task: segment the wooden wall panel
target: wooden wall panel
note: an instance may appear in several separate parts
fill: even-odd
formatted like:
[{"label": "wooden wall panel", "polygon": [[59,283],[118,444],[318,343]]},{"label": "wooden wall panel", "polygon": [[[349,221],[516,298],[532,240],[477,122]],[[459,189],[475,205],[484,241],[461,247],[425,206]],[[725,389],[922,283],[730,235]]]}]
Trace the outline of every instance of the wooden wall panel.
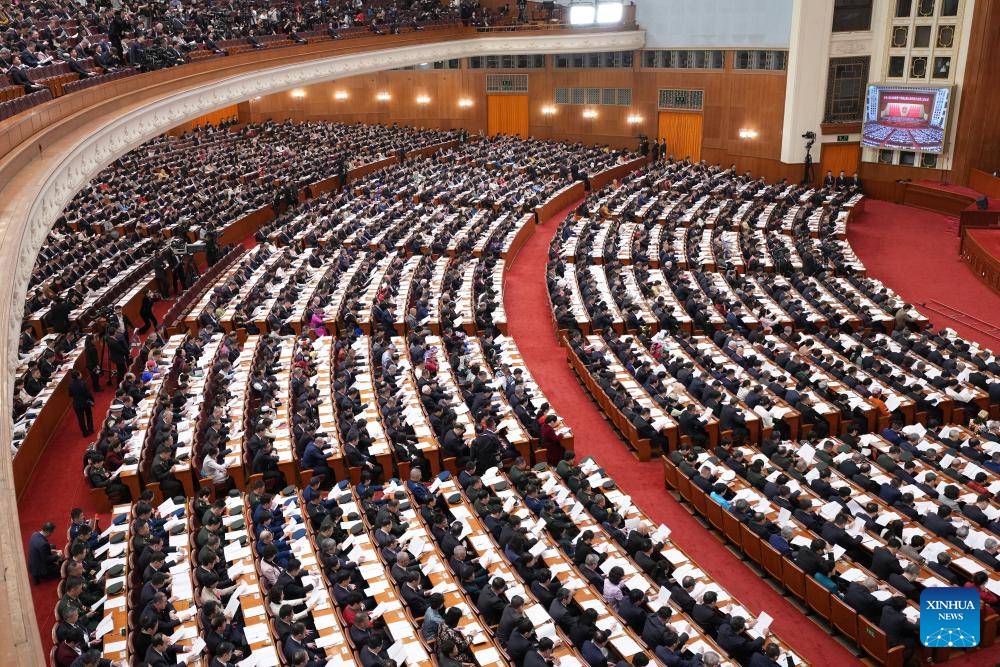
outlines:
[{"label": "wooden wall panel", "polygon": [[[635,67],[631,69],[553,69],[550,56],[545,69],[517,70],[529,79],[529,132],[535,137],[636,148],[639,135],[656,136],[658,129],[658,91],[661,87],[704,90],[702,157],[773,179],[801,177],[802,165],[785,165],[780,162],[781,135],[784,107],[785,73],[724,70],[664,70]],[[486,71],[464,69],[456,70],[412,70],[383,72],[305,88],[306,97],[294,98],[287,92],[250,102],[250,117],[256,121],[268,118],[325,119],[347,122],[393,123],[441,128],[460,127],[474,133],[487,130]],[[632,106],[594,106],[597,118],[583,118],[587,106],[553,104],[556,87],[632,88]],[[738,137],[741,127],[758,131],[758,138],[744,141]],[[418,94],[429,95],[431,103],[421,108],[413,101]],[[374,95],[381,90],[392,94],[390,102],[377,102]],[[458,108],[457,101],[464,96],[474,101],[472,108]],[[335,91],[348,91],[348,100],[334,100]],[[542,114],[542,108],[552,105],[557,109],[554,115]],[[628,124],[629,115],[641,116],[641,122]]]},{"label": "wooden wall panel", "polygon": [[232,105],[217,110],[177,127],[173,128],[168,134],[174,135],[178,135],[197,127],[210,123],[216,125],[225,120],[230,120],[239,117],[238,105]]},{"label": "wooden wall panel", "polygon": [[900,179],[941,181],[946,180],[949,172],[941,170],[863,162],[860,169],[860,174],[866,194],[875,198],[893,201],[895,197],[896,181]]},{"label": "wooden wall panel", "polygon": [[994,0],[979,0],[975,5],[963,83],[960,90],[960,102],[950,180],[956,183],[967,184],[970,167],[989,172],[1000,169],[1000,125],[995,117],[1000,104],[1000,4]]},{"label": "wooden wall panel", "polygon": [[1000,199],[1000,178],[996,177],[989,173],[974,168],[970,170],[968,185],[972,188],[993,198]]}]

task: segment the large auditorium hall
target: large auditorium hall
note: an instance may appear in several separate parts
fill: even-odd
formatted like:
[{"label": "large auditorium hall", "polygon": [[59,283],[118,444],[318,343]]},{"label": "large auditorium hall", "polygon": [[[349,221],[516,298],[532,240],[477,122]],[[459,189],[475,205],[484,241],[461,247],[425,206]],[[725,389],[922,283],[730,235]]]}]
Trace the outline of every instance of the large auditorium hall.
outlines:
[{"label": "large auditorium hall", "polygon": [[1000,2],[986,0],[17,0],[0,3],[0,309],[8,335],[0,350],[0,667],[908,667],[1000,665],[1000,286]]}]

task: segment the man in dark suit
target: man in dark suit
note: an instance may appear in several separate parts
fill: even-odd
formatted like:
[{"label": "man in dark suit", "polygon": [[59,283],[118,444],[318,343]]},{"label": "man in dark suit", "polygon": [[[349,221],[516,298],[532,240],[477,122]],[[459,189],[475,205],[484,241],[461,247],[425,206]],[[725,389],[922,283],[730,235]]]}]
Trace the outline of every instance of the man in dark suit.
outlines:
[{"label": "man in dark suit", "polygon": [[887,580],[890,585],[909,599],[919,602],[920,591],[924,588],[916,582],[921,574],[921,569],[919,565],[915,563],[909,563],[904,569],[903,574],[890,574]]},{"label": "man in dark suit", "polygon": [[128,56],[128,61],[130,66],[146,71],[146,60],[145,35],[139,34],[132,42],[129,47]]},{"label": "man in dark suit", "polygon": [[504,579],[500,577],[495,577],[490,583],[490,585],[482,590],[477,601],[477,606],[485,621],[490,625],[495,625],[499,623],[506,604],[501,596],[506,588],[506,583]]},{"label": "man in dark suit", "polygon": [[879,588],[874,579],[867,577],[860,582],[853,582],[849,583],[843,600],[859,613],[876,624],[881,616],[881,609],[882,605],[873,594]]},{"label": "man in dark suit", "polygon": [[689,593],[694,589],[695,582],[692,576],[685,576],[681,583],[670,586],[671,600],[677,604],[685,613],[691,613],[696,601]]},{"label": "man in dark suit", "polygon": [[991,521],[984,511],[990,504],[991,496],[987,494],[980,494],[974,503],[966,503],[962,511],[966,516],[977,524],[981,526],[987,527]]},{"label": "man in dark suit", "polygon": [[[307,630],[305,624],[301,622],[297,622],[293,624],[291,632],[285,639],[282,649],[284,655],[289,664],[297,664],[294,659],[297,653],[303,652],[308,656],[308,660],[305,664],[309,667],[317,667],[325,662],[321,660],[322,652],[311,646],[306,643],[306,636]],[[374,634],[370,641],[376,641]]]},{"label": "man in dark suit", "polygon": [[825,575],[833,569],[833,564],[832,559],[823,554],[828,544],[822,539],[817,538],[812,541],[809,546],[801,548],[797,551],[795,559],[796,564],[808,575],[813,576],[818,573]]},{"label": "man in dark suit", "polygon": [[57,549],[47,541],[53,532],[55,527],[52,522],[46,522],[40,531],[35,532],[29,537],[28,556],[28,570],[36,584],[45,579],[57,576],[59,572],[59,566],[62,559]]},{"label": "man in dark suit", "polygon": [[745,626],[745,619],[741,616],[733,616],[728,623],[723,623],[719,628],[717,642],[730,656],[742,665],[748,664],[753,654],[761,650],[766,639],[762,636],[752,640],[748,639],[744,634]]},{"label": "man in dark suit", "polygon": [[692,609],[691,613],[691,617],[706,633],[715,638],[717,635],[721,626],[729,620],[728,616],[721,611],[717,606],[717,594],[713,591],[709,591],[704,594],[701,603],[696,603]]},{"label": "man in dark suit", "polygon": [[547,637],[544,637],[539,640],[537,647],[533,650],[529,650],[524,658],[523,667],[553,667],[553,641]]},{"label": "man in dark suit", "polygon": [[664,643],[664,638],[667,631],[667,624],[672,614],[671,608],[667,605],[664,605],[653,614],[648,614],[644,625],[641,632],[641,637],[651,649]]},{"label": "man in dark suit", "polygon": [[983,548],[979,548],[971,550],[971,556],[977,559],[984,564],[996,570],[1000,570],[1000,558],[998,558],[998,541],[992,538],[986,538]]},{"label": "man in dark suit", "polygon": [[748,667],[782,667],[777,661],[781,653],[780,647],[774,643],[768,643],[765,647],[762,653],[754,653],[751,657]]},{"label": "man in dark suit", "polygon": [[888,580],[890,574],[903,574],[903,568],[899,562],[897,552],[901,545],[898,539],[892,537],[887,540],[886,546],[877,546],[872,553],[872,561],[869,569],[878,578],[884,580]]},{"label": "man in dark suit", "polygon": [[177,655],[184,650],[180,645],[167,645],[167,638],[165,634],[158,632],[153,637],[149,648],[144,656],[145,662],[149,667],[166,667],[177,664]]},{"label": "man in dark suit", "polygon": [[45,86],[33,83],[29,78],[20,56],[15,55],[13,58],[13,65],[7,70],[7,74],[11,82],[24,88],[26,94],[46,90]]},{"label": "man in dark suit", "polygon": [[958,576],[950,569],[951,557],[949,553],[945,552],[939,552],[935,562],[928,562],[927,567],[947,581],[953,586],[960,586],[961,582]]},{"label": "man in dark suit", "polygon": [[938,508],[936,513],[929,514],[924,517],[923,522],[927,529],[933,532],[944,539],[949,539],[955,536],[957,530],[950,520],[951,510],[948,506],[943,505]]},{"label": "man in dark suit", "polygon": [[836,183],[831,171],[827,171],[826,175],[824,176],[823,183],[823,188],[830,188],[834,187]]},{"label": "man in dark suit", "polygon": [[901,596],[893,596],[883,608],[879,623],[879,627],[885,632],[889,646],[892,647],[902,645],[909,647],[916,647],[920,627],[907,619],[903,612],[907,605],[906,599]]}]

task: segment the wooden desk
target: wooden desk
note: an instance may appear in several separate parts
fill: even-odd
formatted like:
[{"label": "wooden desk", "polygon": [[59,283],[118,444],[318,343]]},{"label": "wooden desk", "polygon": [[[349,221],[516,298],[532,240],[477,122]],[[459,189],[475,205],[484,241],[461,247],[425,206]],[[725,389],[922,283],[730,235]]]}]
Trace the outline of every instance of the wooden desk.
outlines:
[{"label": "wooden desk", "polygon": [[911,182],[896,183],[895,196],[895,203],[921,208],[945,214],[951,216],[959,216],[962,210],[974,203],[974,199],[967,195],[928,185]]}]

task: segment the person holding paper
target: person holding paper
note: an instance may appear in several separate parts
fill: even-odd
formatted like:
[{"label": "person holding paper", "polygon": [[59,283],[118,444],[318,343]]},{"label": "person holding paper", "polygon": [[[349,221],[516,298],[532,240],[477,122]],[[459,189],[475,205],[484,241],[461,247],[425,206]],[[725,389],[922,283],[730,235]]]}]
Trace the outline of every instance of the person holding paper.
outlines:
[{"label": "person holding paper", "polygon": [[75,630],[67,634],[64,634],[62,638],[58,640],[54,656],[55,667],[71,667],[81,654],[83,650],[87,650],[88,646],[85,633],[79,630]]},{"label": "person holding paper", "polygon": [[171,644],[167,635],[162,632],[157,632],[152,639],[151,644],[144,657],[146,664],[150,667],[167,667],[178,663],[178,655],[183,652],[183,647]]},{"label": "person holding paper", "polygon": [[886,633],[886,638],[890,647],[904,645],[909,652],[918,647],[919,625],[910,621],[903,612],[907,605],[906,599],[901,596],[892,596],[883,608],[878,626]]},{"label": "person holding paper", "polygon": [[751,657],[748,667],[782,667],[777,661],[781,654],[781,649],[776,643],[770,642],[764,647],[763,653],[754,653]]},{"label": "person holding paper", "polygon": [[159,632],[164,633],[173,633],[181,623],[173,606],[164,592],[158,592],[142,611],[140,618],[155,619],[158,625]]},{"label": "person holding paper", "polygon": [[365,647],[359,651],[359,656],[361,664],[365,667],[381,667],[382,665],[389,664],[390,658],[385,648],[383,639],[381,635],[376,634],[372,636]]},{"label": "person holding paper", "polygon": [[766,638],[762,636],[752,640],[745,636],[746,622],[744,617],[736,615],[732,617],[728,623],[723,623],[719,628],[717,640],[719,646],[727,652],[729,656],[743,665],[748,665],[753,655],[762,649]]},{"label": "person holding paper", "polygon": [[844,601],[861,615],[875,623],[881,618],[883,604],[873,595],[878,589],[878,583],[871,577],[866,577],[859,582],[855,581],[849,583],[844,595]]}]

